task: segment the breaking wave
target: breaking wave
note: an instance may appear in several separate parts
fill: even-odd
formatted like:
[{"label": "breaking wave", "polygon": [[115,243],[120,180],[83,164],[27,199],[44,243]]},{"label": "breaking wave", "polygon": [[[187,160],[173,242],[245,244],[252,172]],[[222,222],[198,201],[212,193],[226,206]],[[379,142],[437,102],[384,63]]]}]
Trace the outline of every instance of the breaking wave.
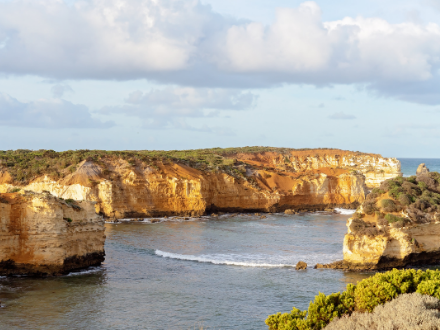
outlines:
[{"label": "breaking wave", "polygon": [[311,266],[318,262],[328,262],[337,260],[341,256],[338,254],[320,254],[305,256],[284,256],[286,257],[278,256],[278,257],[266,255],[249,255],[227,254],[210,254],[194,256],[196,255],[185,255],[158,250],[154,250],[156,255],[166,258],[198,262],[203,263],[209,263],[217,265],[224,265],[248,267],[268,267],[272,268],[295,267],[296,263],[301,260],[311,264]]},{"label": "breaking wave", "polygon": [[346,209],[336,208],[335,210],[341,214],[345,215],[349,215],[354,214],[356,210],[350,209]]}]

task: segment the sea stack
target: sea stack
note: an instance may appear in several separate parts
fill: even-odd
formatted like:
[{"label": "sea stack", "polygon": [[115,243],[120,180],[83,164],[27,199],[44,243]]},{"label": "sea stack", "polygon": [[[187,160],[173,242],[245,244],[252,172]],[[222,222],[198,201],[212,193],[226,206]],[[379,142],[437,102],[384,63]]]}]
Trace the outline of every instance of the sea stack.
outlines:
[{"label": "sea stack", "polygon": [[440,264],[440,173],[434,172],[428,172],[425,165],[421,164],[416,177],[390,179],[382,183],[380,187],[375,189],[368,195],[366,200],[357,210],[353,217],[348,220],[347,224],[348,230],[345,236],[343,246],[344,260],[328,265],[324,265],[325,268],[338,268],[354,270],[379,270],[418,264]]},{"label": "sea stack", "polygon": [[428,168],[427,168],[425,163],[423,163],[419,165],[416,171],[416,174],[417,176],[420,175],[428,174],[430,172]]},{"label": "sea stack", "polygon": [[53,275],[64,274],[70,271],[101,264],[104,260],[104,246],[105,238],[103,217],[95,213],[94,203],[85,201],[77,202],[70,200],[65,201],[46,193],[39,194],[31,192],[19,192],[0,194],[0,275]]}]

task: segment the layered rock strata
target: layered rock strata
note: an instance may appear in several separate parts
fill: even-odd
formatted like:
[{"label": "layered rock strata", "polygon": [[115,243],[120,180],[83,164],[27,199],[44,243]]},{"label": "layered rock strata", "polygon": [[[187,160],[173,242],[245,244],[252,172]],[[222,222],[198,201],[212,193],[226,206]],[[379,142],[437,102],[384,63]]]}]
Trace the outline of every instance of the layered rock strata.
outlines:
[{"label": "layered rock strata", "polygon": [[105,239],[103,218],[95,212],[94,203],[85,201],[80,202],[64,201],[49,194],[39,194],[28,192],[0,194],[0,275],[15,275],[19,274],[34,275],[48,275],[63,274],[73,270],[101,264],[105,258],[104,245]]},{"label": "layered rock strata", "polygon": [[26,185],[19,185],[7,176],[7,168],[2,171],[3,184],[0,183],[0,192],[7,192],[16,187],[37,192],[48,191],[58,197],[96,202],[96,211],[108,218],[129,218],[171,216],[197,216],[212,212],[268,212],[283,211],[287,209],[300,210],[319,210],[331,207],[355,207],[362,203],[368,191],[368,186],[377,185],[379,181],[388,177],[400,175],[400,164],[397,160],[383,158],[378,155],[363,154],[337,150],[312,150],[307,152],[303,151],[292,151],[283,154],[274,152],[252,153],[235,153],[224,157],[231,165],[224,171],[204,169],[202,165],[189,166],[181,162],[157,161],[153,164],[146,164],[141,161],[130,162],[120,159],[101,159],[98,163],[91,161],[82,161],[75,172],[60,180],[54,180],[46,174],[36,178]]},{"label": "layered rock strata", "polygon": [[318,265],[318,268],[332,268],[352,270],[380,270],[419,264],[440,264],[440,174],[426,172],[415,177],[385,182],[383,186],[372,193],[356,212],[354,217],[350,218],[347,223],[348,231],[344,238],[343,247],[344,260],[327,265]]}]

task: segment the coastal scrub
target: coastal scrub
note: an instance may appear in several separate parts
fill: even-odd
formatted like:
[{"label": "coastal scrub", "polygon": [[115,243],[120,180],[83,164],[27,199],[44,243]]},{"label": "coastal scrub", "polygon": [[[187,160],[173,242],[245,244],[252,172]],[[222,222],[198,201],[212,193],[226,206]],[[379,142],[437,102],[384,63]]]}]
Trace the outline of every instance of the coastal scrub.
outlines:
[{"label": "coastal scrub", "polygon": [[413,269],[401,270],[394,269],[385,273],[378,273],[371,277],[361,281],[356,285],[348,284],[345,291],[327,295],[320,293],[316,296],[314,301],[310,302],[308,310],[302,311],[294,307],[290,313],[279,313],[271,315],[265,321],[270,330],[319,330],[324,328],[334,319],[350,315],[354,312],[365,313],[371,313],[376,307],[384,304],[396,298],[402,294],[407,294],[416,292],[420,294],[432,296],[438,299],[440,298],[440,270],[427,270],[425,271]]}]

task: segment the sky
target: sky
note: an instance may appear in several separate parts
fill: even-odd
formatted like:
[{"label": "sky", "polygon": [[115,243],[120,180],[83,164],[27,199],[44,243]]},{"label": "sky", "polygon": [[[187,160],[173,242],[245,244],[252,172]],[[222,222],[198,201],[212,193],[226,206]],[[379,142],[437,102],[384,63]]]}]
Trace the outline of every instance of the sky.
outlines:
[{"label": "sky", "polygon": [[310,1],[278,0],[0,0],[0,150],[19,149],[44,149],[171,150],[222,147],[265,146],[297,148],[334,148],[375,153],[388,157],[440,158],[440,130],[440,0],[357,0]]}]

